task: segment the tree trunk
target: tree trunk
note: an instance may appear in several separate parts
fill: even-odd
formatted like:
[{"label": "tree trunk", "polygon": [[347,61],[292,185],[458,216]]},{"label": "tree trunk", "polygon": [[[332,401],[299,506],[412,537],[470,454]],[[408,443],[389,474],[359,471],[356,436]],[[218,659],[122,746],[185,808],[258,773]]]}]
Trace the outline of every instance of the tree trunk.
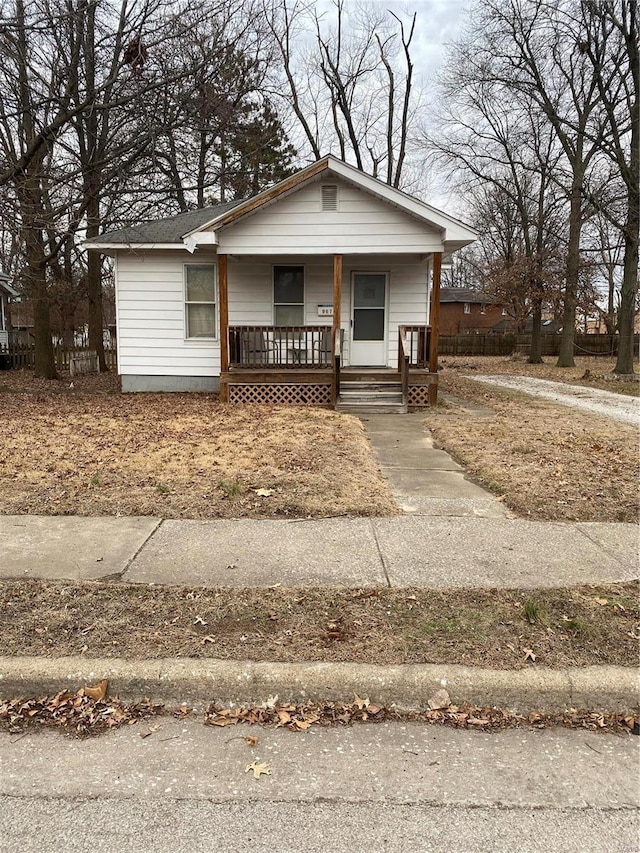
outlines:
[{"label": "tree trunk", "polygon": [[[89,348],[97,352],[99,371],[105,373],[108,369],[105,356],[103,333],[102,276],[102,261],[100,253],[90,250],[87,254],[87,284]],[[97,236],[99,231],[100,212],[99,195],[100,177],[96,176],[89,184],[89,197],[87,207],[87,226],[86,235],[88,239]]]},{"label": "tree trunk", "polygon": [[576,171],[573,176],[570,200],[569,229],[569,236],[567,252],[566,279],[564,297],[563,324],[559,356],[557,363],[557,367],[575,367],[574,354],[575,328],[577,301],[578,279],[580,255],[580,240],[582,221],[582,172]]},{"label": "tree trunk", "polygon": [[[622,375],[628,375],[634,373],[633,356],[634,322],[638,284],[638,263],[639,259],[638,230],[636,222],[635,236],[628,228],[625,240],[625,248],[623,277],[619,315],[619,348],[614,373]],[[628,219],[632,218],[630,210]]]},{"label": "tree trunk", "polygon": [[87,260],[87,280],[88,314],[89,348],[97,352],[99,372],[108,372],[104,348],[102,297],[102,282],[101,257],[98,252],[89,252]]},{"label": "tree trunk", "polygon": [[35,376],[40,378],[53,379],[57,376],[52,342],[50,316],[50,305],[47,291],[45,269],[44,264],[36,261],[34,265],[29,267],[28,273],[30,281],[29,289],[32,295],[34,311],[35,361]]},{"label": "tree trunk", "polygon": [[542,354],[542,300],[538,298],[533,301],[532,322],[532,330],[530,350],[528,361],[531,364],[539,364],[543,363]]}]

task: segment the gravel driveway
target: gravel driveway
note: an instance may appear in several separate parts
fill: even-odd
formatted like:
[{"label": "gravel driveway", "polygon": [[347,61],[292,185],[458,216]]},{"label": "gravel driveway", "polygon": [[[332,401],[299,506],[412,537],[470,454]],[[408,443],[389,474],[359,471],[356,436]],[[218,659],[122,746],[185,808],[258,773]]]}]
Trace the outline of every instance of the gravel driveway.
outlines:
[{"label": "gravel driveway", "polygon": [[466,375],[465,378],[484,383],[494,385],[545,398],[557,403],[572,407],[634,425],[640,425],[640,398],[606,391],[561,383],[540,379],[514,376],[494,375],[481,376],[475,375]]}]

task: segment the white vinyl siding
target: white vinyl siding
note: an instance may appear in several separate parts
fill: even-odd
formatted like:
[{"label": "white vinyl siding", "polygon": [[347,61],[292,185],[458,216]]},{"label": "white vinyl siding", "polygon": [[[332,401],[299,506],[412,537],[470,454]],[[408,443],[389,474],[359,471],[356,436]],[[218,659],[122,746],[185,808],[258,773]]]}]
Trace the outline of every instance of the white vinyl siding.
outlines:
[{"label": "white vinyl siding", "polygon": [[[184,252],[150,251],[146,252],[119,252],[116,265],[118,357],[119,373],[127,375],[211,377],[220,374],[220,341],[185,339],[184,263],[209,263],[214,257],[203,254],[203,260],[190,261]],[[273,321],[273,267],[279,265],[304,265],[305,284],[305,325],[332,325],[331,317],[318,317],[318,304],[333,303],[333,259],[329,256],[286,256],[230,258],[228,265],[229,295],[229,320],[232,325],[271,325]],[[349,365],[349,348],[351,297],[350,284],[352,271],[384,271],[389,275],[388,328],[388,366],[396,367],[398,324],[425,324],[427,319],[428,261],[415,255],[345,255],[343,262],[341,321],[345,339],[344,364]]]},{"label": "white vinyl siding", "polygon": [[336,210],[322,210],[322,183],[317,180],[293,193],[230,225],[218,232],[219,251],[232,255],[327,254],[364,254],[380,252],[382,246],[389,254],[423,254],[442,250],[442,234],[405,212],[383,200],[344,181],[337,182],[339,202]]},{"label": "white vinyl siding", "polygon": [[203,377],[218,376],[220,372],[219,342],[208,339],[186,339],[184,269],[188,256],[182,251],[119,252],[116,260],[117,300],[118,367],[122,375],[177,376],[190,376]]}]

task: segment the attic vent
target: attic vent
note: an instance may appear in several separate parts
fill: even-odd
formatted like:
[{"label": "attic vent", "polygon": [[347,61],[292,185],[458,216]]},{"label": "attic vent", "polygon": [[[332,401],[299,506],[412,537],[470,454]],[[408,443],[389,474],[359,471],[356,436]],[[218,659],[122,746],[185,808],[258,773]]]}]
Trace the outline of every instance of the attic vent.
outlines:
[{"label": "attic vent", "polygon": [[325,211],[337,210],[338,193],[338,189],[337,185],[322,185],[321,190],[322,206],[322,210]]}]

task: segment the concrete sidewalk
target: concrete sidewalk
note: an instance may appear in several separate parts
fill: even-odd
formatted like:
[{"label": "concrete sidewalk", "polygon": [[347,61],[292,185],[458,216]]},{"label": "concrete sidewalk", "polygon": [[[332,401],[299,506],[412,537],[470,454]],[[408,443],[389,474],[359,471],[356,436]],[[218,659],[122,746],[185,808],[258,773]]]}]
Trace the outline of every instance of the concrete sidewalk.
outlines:
[{"label": "concrete sidewalk", "polygon": [[230,520],[196,521],[143,518],[113,518],[0,516],[0,578],[58,578],[80,580],[122,580],[126,582],[237,587],[332,585],[442,588],[505,587],[548,587],[627,580],[638,577],[638,527],[628,524],[531,522],[522,519],[424,516],[413,515],[393,518],[294,520]]},{"label": "concrete sidewalk", "polygon": [[424,417],[420,412],[401,416],[385,414],[361,416],[361,420],[368,436],[384,477],[388,480],[395,502],[404,513],[415,515],[436,516],[501,518],[507,515],[505,505],[492,494],[468,478],[463,468],[446,451],[434,448],[433,438],[424,425]]}]

